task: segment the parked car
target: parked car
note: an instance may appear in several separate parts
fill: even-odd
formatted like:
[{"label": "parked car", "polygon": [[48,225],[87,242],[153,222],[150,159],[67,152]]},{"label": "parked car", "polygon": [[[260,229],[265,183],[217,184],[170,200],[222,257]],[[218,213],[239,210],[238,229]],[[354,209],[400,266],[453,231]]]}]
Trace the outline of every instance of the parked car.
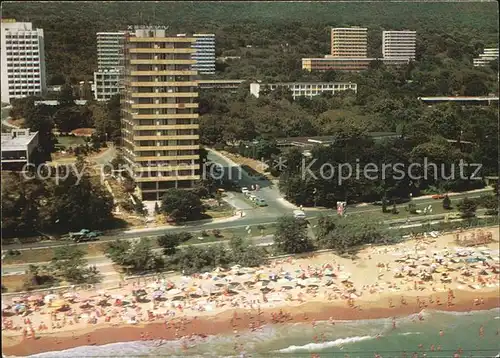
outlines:
[{"label": "parked car", "polygon": [[242,193],[245,194],[249,192],[249,189],[246,187],[242,187],[241,190]]},{"label": "parked car", "polygon": [[83,229],[78,232],[70,232],[69,234],[69,238],[73,240],[75,242],[79,242],[94,241],[98,240],[98,237],[103,233],[99,231],[92,231],[88,229]]}]

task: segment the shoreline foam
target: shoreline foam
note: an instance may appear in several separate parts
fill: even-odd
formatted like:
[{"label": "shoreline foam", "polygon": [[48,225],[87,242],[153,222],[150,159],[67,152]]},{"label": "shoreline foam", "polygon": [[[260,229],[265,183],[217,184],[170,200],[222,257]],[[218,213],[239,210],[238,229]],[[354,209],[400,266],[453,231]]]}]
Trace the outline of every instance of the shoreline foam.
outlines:
[{"label": "shoreline foam", "polygon": [[[310,302],[297,306],[262,310],[261,320],[264,325],[277,325],[289,323],[302,323],[333,320],[355,321],[414,316],[420,313],[425,316],[425,310],[431,310],[462,314],[473,311],[481,311],[499,308],[500,304],[497,290],[476,292],[462,291],[455,292],[456,297],[455,304],[449,307],[445,304],[440,305],[430,304],[422,311],[416,303],[416,297],[407,297],[408,305],[401,305],[391,308],[385,307],[381,301],[358,301],[360,309],[350,308],[337,302]],[[152,341],[141,341],[141,334],[148,333],[150,340],[175,341],[178,337],[175,336],[175,330],[172,326],[167,330],[164,323],[154,322],[135,326],[128,325],[101,327],[91,327],[78,333],[72,332],[41,334],[34,343],[31,339],[22,341],[22,337],[3,336],[2,349],[4,355],[11,356],[27,356],[47,352],[61,351],[82,346],[101,346],[115,343],[134,342],[138,341],[146,344]],[[188,323],[184,325],[181,333],[183,337],[208,336],[233,333],[237,335],[249,331],[249,327],[257,314],[248,310],[236,309],[225,311],[213,317],[205,316],[193,319]],[[281,310],[285,313],[291,313],[291,319],[285,323],[271,323],[271,313]],[[480,295],[484,300],[484,305],[473,305],[473,299]],[[434,294],[433,298],[439,297],[442,301],[446,301],[447,292]],[[236,326],[232,325],[233,315],[236,311],[238,316]],[[169,321],[180,323],[180,318]],[[421,299],[429,299],[422,296]]]}]

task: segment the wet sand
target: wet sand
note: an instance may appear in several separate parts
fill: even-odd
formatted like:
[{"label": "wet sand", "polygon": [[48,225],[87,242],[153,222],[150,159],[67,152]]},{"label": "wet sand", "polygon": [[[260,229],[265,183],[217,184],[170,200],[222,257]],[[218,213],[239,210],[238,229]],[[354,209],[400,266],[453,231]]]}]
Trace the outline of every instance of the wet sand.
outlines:
[{"label": "wet sand", "polygon": [[[210,335],[239,333],[249,330],[252,325],[256,328],[260,325],[305,322],[324,321],[332,320],[354,320],[402,317],[421,312],[415,295],[404,295],[407,304],[401,304],[401,294],[397,293],[383,295],[377,300],[362,301],[357,299],[354,303],[354,308],[348,307],[347,302],[309,302],[298,306],[281,308],[284,317],[280,322],[273,321],[272,314],[278,314],[280,308],[262,310],[260,316],[257,310],[245,310],[239,309],[229,310],[214,316],[193,317],[178,317],[168,320],[169,324],[168,329],[164,321],[132,326],[132,325],[111,326],[100,328],[90,326],[83,330],[52,333],[44,333],[33,339],[24,339],[18,336],[12,337],[2,336],[2,352],[7,355],[24,356],[45,352],[63,350],[86,345],[101,345],[120,342],[137,341],[144,339],[159,340],[172,340],[184,337],[188,339],[194,335]],[[447,305],[448,292],[442,292],[431,295],[434,303],[429,303],[429,297],[419,296],[420,301],[426,303],[425,309],[432,309],[446,311],[467,312],[473,310],[486,310],[500,307],[500,299],[497,288],[486,291],[482,290],[477,292],[463,291],[454,291],[455,298],[451,306]],[[473,300],[480,297],[484,299],[484,304],[474,305]],[[389,299],[392,299],[393,307],[389,309]],[[441,304],[436,303],[438,297]]]}]

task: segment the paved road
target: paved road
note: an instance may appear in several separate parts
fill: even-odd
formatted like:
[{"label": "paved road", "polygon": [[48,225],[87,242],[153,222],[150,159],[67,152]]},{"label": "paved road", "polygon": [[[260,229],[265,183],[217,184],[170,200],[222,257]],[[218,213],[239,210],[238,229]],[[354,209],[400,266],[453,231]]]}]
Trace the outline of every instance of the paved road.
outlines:
[{"label": "paved road", "polygon": [[[184,231],[195,232],[199,232],[203,230],[220,229],[227,229],[242,228],[248,226],[264,225],[275,223],[280,216],[292,213],[294,207],[290,204],[282,199],[277,188],[267,181],[256,180],[234,163],[227,158],[214,151],[209,151],[208,160],[221,164],[225,170],[224,173],[232,178],[240,181],[241,186],[248,186],[259,183],[263,189],[259,190],[258,195],[263,197],[268,203],[269,207],[246,209],[244,217],[229,221],[225,220],[219,220],[189,223],[178,226],[171,226],[152,228],[138,231],[134,230],[127,230],[106,235],[101,237],[99,241],[109,241],[117,239],[131,239],[143,236],[153,237],[161,235],[167,232],[180,232]],[[47,241],[30,244],[21,244],[3,245],[3,250],[14,249],[22,249],[52,247],[61,245],[60,242]],[[347,214],[354,213],[376,212],[381,210],[381,207],[365,206],[347,206]],[[304,209],[310,219],[322,215],[334,215],[336,210],[330,209]],[[466,197],[474,198],[482,195],[486,192],[463,193],[452,196],[454,200]],[[421,199],[415,198],[419,205],[434,203],[437,201],[431,198]],[[233,193],[235,200],[244,201],[246,200],[241,193]],[[401,211],[407,204],[398,205]]]}]

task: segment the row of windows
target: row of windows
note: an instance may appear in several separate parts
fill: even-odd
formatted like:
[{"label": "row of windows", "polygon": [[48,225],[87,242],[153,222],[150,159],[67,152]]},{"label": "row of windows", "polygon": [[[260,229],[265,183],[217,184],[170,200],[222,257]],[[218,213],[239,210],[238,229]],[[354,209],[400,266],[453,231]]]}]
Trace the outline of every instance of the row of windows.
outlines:
[{"label": "row of windows", "polygon": [[6,34],[6,39],[14,39],[21,38],[19,39],[25,38],[27,39],[32,38],[36,38],[38,37],[38,33],[29,33],[25,34],[23,33],[9,34],[10,33]]},{"label": "row of windows", "polygon": [[39,95],[40,93],[40,91],[9,91],[9,95],[11,96],[26,95]]},{"label": "row of windows", "polygon": [[31,61],[33,62],[29,64],[25,62],[17,63],[19,62],[9,63],[7,64],[9,68],[10,67],[25,67],[38,68],[40,64],[39,61]]},{"label": "row of windows", "polygon": [[39,72],[39,68],[30,68],[24,69],[14,68],[16,69],[9,68],[8,71],[8,73],[18,73],[16,72],[23,73],[33,73],[38,74]]}]

